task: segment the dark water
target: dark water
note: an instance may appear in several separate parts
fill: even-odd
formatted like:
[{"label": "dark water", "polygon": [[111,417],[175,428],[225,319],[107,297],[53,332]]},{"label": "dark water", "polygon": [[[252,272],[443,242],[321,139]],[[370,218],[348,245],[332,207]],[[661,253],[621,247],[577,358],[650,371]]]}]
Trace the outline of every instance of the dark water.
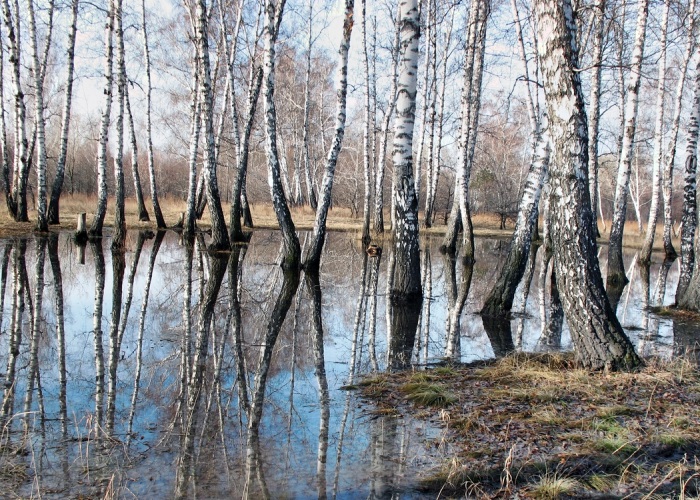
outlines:
[{"label": "dark water", "polygon": [[[424,428],[413,420],[379,417],[343,387],[362,374],[387,367],[386,279],[390,251],[370,258],[348,234],[330,234],[319,278],[284,275],[277,265],[280,241],[276,232],[255,232],[250,245],[220,259],[205,252],[202,240],[189,250],[179,244],[176,233],[167,233],[162,241],[130,232],[126,255],[112,254],[109,240],[85,248],[83,257],[65,233],[52,240],[6,240],[0,243],[2,262],[2,311],[0,341],[0,377],[5,381],[0,418],[0,497],[24,497],[217,498],[221,497],[280,498],[412,498],[422,496],[414,489],[418,471],[441,464],[450,456],[437,427]],[[426,293],[413,361],[420,367],[445,357],[449,314],[458,294],[468,291],[459,330],[450,347],[461,361],[485,359],[516,349],[531,351],[571,347],[566,325],[554,335],[541,336],[539,256],[525,308],[521,289],[516,298],[514,319],[499,325],[484,324],[478,312],[508,249],[506,240],[477,240],[477,259],[473,269],[447,259],[437,251],[437,242],[426,241],[422,254]],[[629,255],[631,282],[619,298],[618,315],[641,354],[667,357],[695,347],[694,327],[651,315],[647,306],[672,303],[679,266],[654,263],[648,272],[633,264]]]}]

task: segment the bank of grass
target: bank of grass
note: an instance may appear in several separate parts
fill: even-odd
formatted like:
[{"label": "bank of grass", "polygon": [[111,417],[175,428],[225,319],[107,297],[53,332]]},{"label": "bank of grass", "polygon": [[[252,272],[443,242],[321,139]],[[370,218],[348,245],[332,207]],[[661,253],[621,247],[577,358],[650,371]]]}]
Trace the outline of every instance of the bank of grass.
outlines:
[{"label": "bank of grass", "polygon": [[[479,498],[602,498],[675,498],[698,495],[700,478],[700,372],[688,360],[680,359],[666,362],[650,360],[644,368],[634,373],[594,373],[577,368],[570,354],[515,354],[500,360],[411,372],[376,375],[357,386],[362,395],[372,400],[380,415],[406,414],[444,428],[449,456],[438,458],[443,464],[423,473],[418,488],[430,492]],[[412,396],[422,383],[451,396],[436,402]]]},{"label": "bank of grass", "polygon": [[[79,194],[65,194],[61,199],[61,225],[52,226],[52,230],[75,230],[78,213],[86,212],[88,227],[92,220],[96,206],[96,197]],[[481,237],[509,238],[513,230],[513,221],[508,221],[506,229],[500,229],[499,216],[488,213],[472,214],[474,234]],[[348,208],[337,207],[330,210],[328,215],[327,230],[334,231],[353,232],[361,240],[362,217],[354,215]],[[29,222],[20,223],[13,220],[5,208],[0,209],[0,237],[30,234],[36,226],[36,207],[30,202],[29,209]],[[139,221],[135,199],[129,197],[125,203],[127,229],[155,229],[156,225],[152,213],[150,199],[146,199],[146,207],[151,217],[151,221]],[[270,204],[252,204],[251,209],[255,227],[261,229],[275,229],[279,228],[273,208]],[[168,197],[160,198],[161,208],[168,228],[177,224],[186,207],[184,200]],[[291,211],[296,228],[300,230],[312,230],[315,222],[315,212],[308,207],[293,207]],[[636,222],[627,222],[624,239],[625,246],[640,248],[644,236],[639,234]],[[421,227],[421,235],[442,236],[446,230],[444,214],[439,214],[432,228]],[[114,220],[114,202],[109,198],[105,226],[109,232]],[[654,249],[661,249],[662,226],[658,226]],[[204,218],[197,223],[204,229],[209,228],[209,213],[205,209]],[[223,208],[227,223],[229,218],[230,207],[229,203],[224,203]],[[389,229],[390,213],[385,209],[385,226]],[[607,243],[607,231],[598,241],[602,243]],[[384,236],[375,234],[372,237],[380,243]],[[679,243],[674,239],[674,243],[678,249]],[[609,230],[610,222],[605,225]],[[422,214],[418,219],[423,221]]]}]

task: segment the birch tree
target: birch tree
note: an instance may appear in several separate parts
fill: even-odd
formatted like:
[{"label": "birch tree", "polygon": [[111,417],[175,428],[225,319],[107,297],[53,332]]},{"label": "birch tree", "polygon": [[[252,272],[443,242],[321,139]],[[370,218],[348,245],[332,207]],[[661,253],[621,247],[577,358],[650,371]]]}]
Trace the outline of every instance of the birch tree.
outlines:
[{"label": "birch tree", "polygon": [[661,184],[663,147],[664,104],[666,77],[667,38],[670,4],[670,0],[664,0],[663,10],[661,23],[660,50],[658,65],[658,75],[655,124],[654,133],[653,171],[652,194],[648,220],[644,241],[640,253],[639,259],[641,263],[649,264],[656,232]]},{"label": "birch tree", "polygon": [[598,146],[600,123],[600,104],[604,37],[605,33],[605,18],[606,0],[596,0],[593,7],[595,15],[595,31],[593,45],[592,61],[593,67],[591,78],[590,98],[588,112],[589,119],[588,126],[589,141],[588,146],[588,166],[590,181],[590,196],[596,229],[596,236],[600,235],[597,224],[597,213],[599,201],[598,192],[598,175],[599,171],[598,152]]},{"label": "birch tree", "polygon": [[676,302],[680,302],[686,291],[692,276],[695,259],[694,241],[697,224],[697,207],[696,194],[697,172],[697,147],[699,131],[700,113],[700,54],[696,47],[695,52],[696,62],[694,88],[694,93],[686,135],[686,156],[684,168],[684,181],[683,190],[684,196],[683,205],[681,239],[681,257],[679,278],[676,293]]},{"label": "birch tree", "polygon": [[45,129],[44,108],[43,69],[40,61],[38,44],[34,4],[33,0],[27,0],[29,26],[35,94],[34,98],[36,138],[37,146],[37,187],[38,195],[37,218],[37,232],[48,232],[46,188],[46,167],[47,159]]},{"label": "birch tree", "polygon": [[627,84],[624,114],[624,123],[614,202],[614,210],[608,249],[608,268],[607,281],[609,286],[620,286],[627,282],[622,253],[623,234],[626,216],[633,148],[635,135],[641,78],[641,68],[646,34],[649,0],[640,0],[638,7],[634,46],[630,64],[630,74]]},{"label": "birch tree", "polygon": [[341,148],[345,130],[347,91],[348,58],[354,18],[354,0],[345,0],[343,32],[339,50],[338,85],[336,92],[336,105],[335,134],[327,156],[325,170],[320,192],[320,197],[317,208],[312,241],[305,259],[305,267],[313,269],[318,269],[325,239],[327,214],[330,207],[332,190],[336,166]]},{"label": "birch tree", "polygon": [[141,0],[141,10],[142,14],[141,31],[143,41],[144,59],[144,67],[146,78],[146,133],[148,164],[149,180],[152,206],[158,229],[164,229],[167,227],[160,206],[156,178],[152,136],[152,91],[151,70],[150,49],[148,39],[148,32],[146,22],[146,13],[145,0]]},{"label": "birch tree", "polygon": [[630,369],[636,367],[640,361],[608,302],[599,268],[588,187],[587,128],[583,97],[579,73],[574,70],[578,67],[578,44],[576,38],[576,15],[569,0],[535,0],[539,38],[538,51],[549,120],[549,129],[553,145],[550,166],[550,223],[554,264],[561,300],[570,329],[577,359],[581,365],[593,369]]},{"label": "birch tree", "polygon": [[393,180],[394,216],[393,234],[395,251],[393,266],[393,280],[390,292],[392,316],[391,339],[389,349],[392,368],[404,366],[410,362],[422,298],[419,239],[418,205],[413,176],[413,134],[415,117],[417,77],[420,31],[420,13],[417,0],[399,0],[400,36],[399,68],[397,86],[396,116],[394,126],[393,158],[394,170]]},{"label": "birch tree", "polygon": [[400,31],[399,12],[395,21],[394,39],[391,52],[392,66],[391,81],[388,101],[382,122],[379,146],[376,161],[376,166],[374,196],[374,205],[373,228],[374,232],[380,234],[384,232],[384,219],[383,214],[384,206],[383,195],[388,137],[392,116],[395,108],[398,76],[398,61],[400,37]]},{"label": "birch tree", "polygon": [[125,96],[126,82],[125,55],[123,20],[123,0],[114,0],[114,15],[116,24],[115,28],[117,48],[117,80],[116,84],[117,92],[117,109],[115,126],[116,130],[116,140],[114,161],[115,193],[115,216],[112,249],[123,247],[126,236],[125,201],[125,193],[123,165],[124,121]]},{"label": "birch tree", "polygon": [[539,204],[543,183],[548,167],[550,153],[549,138],[546,136],[540,115],[540,106],[537,97],[537,89],[531,81],[522,27],[516,1],[512,0],[511,5],[514,18],[520,54],[524,69],[524,79],[526,86],[527,107],[532,137],[532,156],[520,203],[514,232],[511,240],[509,252],[495,285],[486,300],[482,309],[482,314],[493,316],[505,315],[510,312],[517,287],[521,280],[525,271],[539,214]]},{"label": "birch tree", "polygon": [[75,57],[75,48],[77,28],[77,20],[79,0],[72,0],[71,5],[71,24],[69,29],[68,44],[66,55],[66,63],[67,73],[63,107],[62,111],[60,144],[59,149],[59,154],[56,166],[56,171],[50,197],[47,216],[49,224],[59,224],[60,220],[60,197],[62,193],[67,155],[71,113],[74,75]]},{"label": "birch tree", "polygon": [[104,86],[103,91],[105,100],[101,118],[98,145],[97,171],[98,177],[98,196],[97,205],[89,233],[91,237],[101,237],[107,205],[107,146],[111,113],[113,78],[113,43],[114,21],[114,0],[110,0],[107,15],[105,30]]},{"label": "birch tree", "polygon": [[473,233],[469,202],[469,184],[478,128],[486,34],[486,27],[490,9],[490,0],[476,0],[470,5],[468,35],[464,71],[464,83],[461,100],[461,119],[457,174],[457,183],[453,205],[448,222],[448,226],[441,247],[444,251],[455,253],[459,228],[463,228],[462,244],[464,257],[474,259]]},{"label": "birch tree", "polygon": [[229,249],[229,239],[220,199],[217,176],[216,154],[213,117],[213,94],[209,53],[208,14],[206,0],[198,0],[196,6],[196,19],[195,23],[196,35],[196,44],[199,64],[200,82],[199,88],[204,135],[203,148],[204,162],[202,174],[205,184],[206,201],[208,206],[211,221],[212,237],[211,248],[218,250]]},{"label": "birch tree", "polygon": [[265,114],[266,152],[268,171],[268,183],[270,188],[273,207],[282,233],[284,248],[282,258],[282,268],[289,269],[297,267],[300,259],[301,249],[282,184],[280,160],[277,142],[277,117],[274,99],[275,85],[275,46],[283,12],[286,0],[265,0],[265,26],[263,34],[264,50],[263,61],[263,90]]}]

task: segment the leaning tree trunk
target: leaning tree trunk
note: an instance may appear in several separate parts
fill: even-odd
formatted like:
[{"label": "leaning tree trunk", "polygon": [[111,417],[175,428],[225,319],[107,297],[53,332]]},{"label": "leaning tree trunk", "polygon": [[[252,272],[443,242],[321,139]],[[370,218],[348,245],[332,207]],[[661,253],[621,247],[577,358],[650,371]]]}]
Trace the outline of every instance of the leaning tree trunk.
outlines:
[{"label": "leaning tree trunk", "polygon": [[376,167],[374,197],[374,215],[373,228],[374,232],[380,234],[384,232],[384,219],[383,214],[384,206],[383,195],[388,135],[391,123],[391,118],[395,108],[398,73],[398,55],[400,39],[400,23],[398,17],[395,23],[394,40],[392,47],[392,76],[389,97],[382,124],[379,148],[376,160]]},{"label": "leaning tree trunk", "polygon": [[539,210],[539,201],[544,180],[548,167],[550,149],[548,137],[543,133],[538,102],[531,88],[529,72],[522,28],[516,2],[511,2],[519,44],[521,60],[524,64],[527,94],[528,113],[533,136],[533,152],[529,171],[524,186],[516,223],[507,259],[502,268],[497,281],[486,300],[482,309],[482,314],[490,316],[501,316],[510,312],[516,291],[525,271],[530,253],[530,248],[537,225]]},{"label": "leaning tree trunk", "polygon": [[343,35],[339,50],[340,64],[338,70],[338,88],[336,92],[337,101],[336,106],[335,133],[331,147],[328,153],[314,225],[313,238],[305,259],[305,267],[318,270],[326,233],[326,223],[328,211],[330,207],[335,170],[345,131],[346,111],[348,61],[353,22],[354,0],[345,0],[345,11],[343,29]]},{"label": "leaning tree trunk", "polygon": [[575,13],[569,0],[537,0],[535,4],[540,40],[538,50],[549,119],[549,129],[553,142],[552,159],[550,163],[550,224],[557,283],[568,322],[578,361],[584,366],[593,369],[631,369],[641,363],[615,315],[606,296],[596,253],[596,245],[588,186],[587,129],[580,75],[572,69],[578,67]]},{"label": "leaning tree trunk", "polygon": [[142,0],[141,4],[142,12],[142,32],[144,51],[144,60],[146,79],[146,134],[148,159],[149,181],[151,195],[151,199],[158,229],[165,229],[167,228],[159,202],[156,179],[152,137],[152,91],[151,72],[150,53],[146,23],[146,13],[145,0]]},{"label": "leaning tree trunk", "polygon": [[101,237],[107,206],[107,144],[109,132],[109,126],[111,111],[113,79],[113,46],[112,37],[114,30],[114,0],[110,0],[105,29],[105,44],[106,48],[105,59],[105,83],[103,92],[105,97],[105,106],[102,113],[98,146],[97,170],[98,176],[98,199],[96,209],[89,233],[90,237]]},{"label": "leaning tree trunk", "polygon": [[138,161],[138,149],[129,95],[128,86],[125,86],[124,95],[124,101],[129,132],[129,137],[131,148],[131,163],[134,186],[134,191],[136,196],[139,221],[149,221],[150,219],[144,201],[143,192],[141,184]]},{"label": "leaning tree trunk", "polygon": [[196,227],[197,161],[201,121],[200,102],[198,97],[199,93],[199,64],[197,55],[195,53],[192,78],[192,93],[190,107],[190,139],[188,163],[188,186],[185,215],[182,222],[183,230],[183,236],[187,239],[193,239]]},{"label": "leaning tree trunk", "polygon": [[663,147],[664,109],[666,66],[668,19],[670,7],[670,0],[664,0],[664,5],[661,23],[660,53],[658,64],[658,76],[655,125],[654,136],[653,169],[652,194],[645,237],[640,253],[639,262],[646,264],[650,263],[658,218],[659,196],[661,185]]},{"label": "leaning tree trunk", "polygon": [[264,30],[264,48],[263,91],[265,111],[266,151],[268,167],[268,179],[273,206],[282,233],[284,245],[282,268],[291,269],[297,267],[299,263],[301,251],[298,238],[289,208],[282,183],[280,161],[277,143],[277,122],[274,98],[275,70],[275,47],[279,26],[284,8],[285,0],[266,0],[265,7],[266,24]]},{"label": "leaning tree trunk", "polygon": [[56,171],[54,181],[52,187],[47,216],[49,224],[59,224],[60,220],[60,198],[62,191],[65,173],[65,167],[66,163],[72,102],[72,95],[75,53],[75,44],[77,28],[77,20],[79,0],[72,0],[72,11],[71,24],[69,32],[66,64],[67,68],[66,86],[62,114],[61,136],[60,138],[59,155],[56,166]]},{"label": "leaning tree trunk", "polygon": [[456,253],[458,231],[461,223],[463,230],[463,256],[469,259],[474,259],[473,236],[469,200],[469,185],[478,123],[486,30],[486,25],[490,10],[490,0],[480,0],[472,3],[469,15],[468,47],[466,53],[461,106],[461,125],[457,174],[457,184],[454,203],[460,208],[451,211],[447,229],[441,248],[450,253]]},{"label": "leaning tree trunk", "polygon": [[627,282],[622,253],[623,235],[626,218],[628,193],[637,116],[641,78],[641,69],[647,22],[649,0],[641,0],[638,6],[638,12],[634,46],[630,66],[631,73],[627,88],[627,95],[624,114],[625,118],[614,201],[614,212],[609,241],[607,282],[609,286],[619,286]]},{"label": "leaning tree trunk", "polygon": [[210,247],[215,250],[227,250],[229,246],[229,238],[221,205],[217,177],[216,153],[213,122],[213,93],[209,54],[208,12],[205,0],[198,0],[196,7],[197,16],[196,29],[196,36],[200,78],[200,97],[202,118],[204,127],[204,162],[202,175],[204,179],[206,198],[211,221],[212,240]]},{"label": "leaning tree trunk", "polygon": [[417,0],[399,0],[401,38],[399,60],[398,95],[397,99],[393,149],[394,174],[393,178],[394,220],[393,234],[395,249],[395,259],[393,265],[393,281],[390,293],[390,303],[393,310],[390,347],[391,368],[407,366],[411,358],[422,297],[420,264],[418,205],[413,176],[413,134],[415,115],[418,57],[418,48],[420,36],[420,14]]},{"label": "leaning tree trunk", "polygon": [[697,179],[697,148],[700,120],[700,59],[697,60],[694,87],[694,97],[688,122],[686,156],[684,172],[684,199],[682,219],[680,275],[676,292],[676,302],[680,302],[686,291],[691,280],[695,258],[694,245],[694,240],[697,223],[696,185]]}]

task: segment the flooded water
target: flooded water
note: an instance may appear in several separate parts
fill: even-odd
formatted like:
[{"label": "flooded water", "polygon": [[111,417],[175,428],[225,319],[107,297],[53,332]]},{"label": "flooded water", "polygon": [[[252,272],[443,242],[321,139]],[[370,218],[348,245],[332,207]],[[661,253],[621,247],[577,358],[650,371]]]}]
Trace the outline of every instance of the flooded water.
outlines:
[{"label": "flooded water", "polygon": [[[388,355],[386,281],[390,251],[370,258],[349,234],[330,233],[319,277],[283,273],[277,264],[280,240],[277,232],[255,232],[251,244],[223,257],[208,255],[201,240],[191,249],[181,245],[175,232],[156,238],[130,232],[126,253],[111,253],[109,239],[81,251],[65,233],[51,239],[2,240],[0,376],[4,381],[0,420],[0,496],[14,497],[261,498],[421,498],[415,487],[418,472],[441,463],[449,456],[438,427],[425,428],[408,418],[387,418],[375,414],[351,392],[340,389],[362,374],[385,369]],[[449,259],[437,252],[438,241],[426,241],[422,251],[425,297],[412,360],[419,368],[442,360],[448,350],[464,362],[485,359],[517,349],[528,351],[571,348],[567,327],[541,332],[539,255],[527,297],[517,292],[513,321],[486,325],[478,313],[507,252],[507,240],[480,239],[473,268]],[[648,306],[672,303],[679,266],[654,263],[647,272],[634,264],[629,254],[631,283],[618,298],[618,316],[641,354],[668,357],[695,346],[693,329],[649,313]],[[448,339],[449,324],[468,292],[455,336]]]}]

